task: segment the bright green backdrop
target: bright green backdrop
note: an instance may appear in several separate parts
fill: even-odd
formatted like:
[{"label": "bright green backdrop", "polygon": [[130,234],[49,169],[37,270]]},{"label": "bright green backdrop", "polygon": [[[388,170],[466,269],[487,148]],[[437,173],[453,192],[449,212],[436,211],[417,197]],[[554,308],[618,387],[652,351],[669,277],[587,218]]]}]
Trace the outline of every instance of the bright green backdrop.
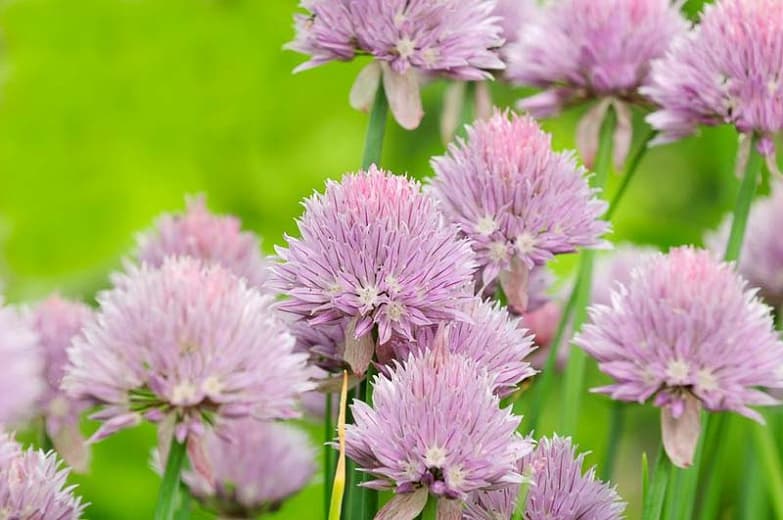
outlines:
[{"label": "bright green backdrop", "polygon": [[[3,4],[0,20],[6,46],[5,76],[0,105],[0,267],[9,301],[36,300],[55,290],[89,300],[132,246],[135,232],[148,227],[158,212],[182,208],[184,194],[205,192],[213,210],[240,214],[246,227],[262,233],[267,251],[287,232],[294,232],[301,198],[322,186],[323,180],[358,167],[366,118],[347,106],[347,92],[361,64],[334,64],[293,76],[290,71],[302,58],[281,48],[290,37],[295,0],[20,0]],[[616,219],[614,238],[664,246],[699,241],[706,228],[715,226],[732,201],[738,185],[732,175],[732,159],[736,145],[732,130],[706,130],[701,137],[651,152]],[[87,517],[99,519],[149,519],[159,479],[147,467],[154,434],[144,427],[109,438],[95,448],[92,474],[78,479],[80,492],[93,503]],[[424,91],[427,115],[419,132],[405,133],[390,123],[383,166],[419,177],[429,175],[428,158],[444,150],[436,133],[441,84],[433,84]],[[600,456],[607,401],[590,396],[579,441]],[[621,451],[619,487],[627,499],[638,496],[638,446]],[[284,508],[277,518],[317,518],[321,492],[316,484]],[[548,125],[558,148],[571,147],[577,110]],[[651,411],[638,407],[632,418],[633,424],[655,424]],[[519,96],[500,84],[495,86],[498,102],[508,104]],[[655,429],[645,428],[641,437],[651,443],[658,437]]]}]

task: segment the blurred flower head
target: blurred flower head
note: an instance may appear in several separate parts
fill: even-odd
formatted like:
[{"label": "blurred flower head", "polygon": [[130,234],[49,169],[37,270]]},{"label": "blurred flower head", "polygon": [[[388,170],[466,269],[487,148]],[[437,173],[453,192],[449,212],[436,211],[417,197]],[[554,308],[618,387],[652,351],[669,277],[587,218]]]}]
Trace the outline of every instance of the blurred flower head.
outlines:
[{"label": "blurred flower head", "polygon": [[629,282],[614,289],[609,305],[594,305],[590,310],[591,321],[574,341],[597,359],[600,369],[615,380],[613,384],[597,389],[619,400],[644,402],[653,396],[656,405],[662,407],[663,442],[673,463],[683,466],[690,464],[699,432],[699,411],[703,407],[711,411],[734,411],[756,420],[763,418],[749,406],[776,404],[774,399],[756,387],[783,388],[783,345],[775,332],[769,310],[728,263],[720,263],[708,252],[686,247],[673,249],[668,255],[657,254],[633,271]]},{"label": "blurred flower head", "polygon": [[60,464],[54,452],[45,453],[31,449],[23,450],[8,434],[0,433],[0,511],[4,518],[31,520],[79,520],[86,506],[74,493],[75,486],[67,485],[68,469],[60,469]]},{"label": "blurred flower head", "polygon": [[69,465],[78,471],[86,471],[88,453],[79,429],[80,415],[88,405],[86,402],[72,399],[60,388],[68,360],[67,351],[72,339],[80,333],[83,327],[92,316],[92,310],[82,303],[67,300],[55,295],[37,305],[32,314],[33,326],[38,335],[39,345],[44,359],[45,369],[46,389],[40,401],[41,411],[44,417],[47,433],[57,450]]},{"label": "blurred flower head", "polygon": [[495,376],[466,356],[448,351],[442,328],[433,348],[411,356],[404,364],[395,364],[388,376],[378,375],[374,380],[373,407],[356,400],[352,406],[355,423],[346,427],[346,452],[361,468],[376,477],[367,486],[382,489],[393,489],[397,492],[396,504],[423,498],[422,508],[428,493],[446,502],[456,499],[462,501],[473,491],[493,489],[521,482],[516,462],[531,450],[533,444],[516,433],[521,419],[499,407],[499,399],[492,390],[496,387]]},{"label": "blurred flower head", "polygon": [[537,11],[537,0],[497,0],[494,14],[500,19],[500,23],[504,40],[504,53],[510,46],[518,41],[520,37],[522,28]]},{"label": "blurred flower head", "polygon": [[414,327],[431,325],[463,316],[462,308],[472,300],[472,277],[475,267],[473,254],[468,243],[457,239],[454,228],[444,224],[434,202],[422,193],[418,182],[377,169],[373,166],[369,171],[346,175],[341,182],[328,181],[325,194],[316,194],[305,201],[305,213],[298,222],[301,238],[287,237],[288,248],[277,248],[281,263],[274,266],[274,286],[289,297],[279,308],[306,319],[311,326],[344,325],[346,329],[343,357],[357,372],[362,373],[372,357],[373,329],[377,329],[378,344],[386,344],[395,334],[412,340]]},{"label": "blurred flower head", "polygon": [[659,253],[655,248],[625,244],[621,244],[616,246],[610,251],[596,257],[593,273],[591,292],[591,304],[611,305],[611,294],[620,285],[627,285],[631,278],[634,270]]},{"label": "blurred flower head", "polygon": [[[523,326],[519,318],[514,318],[498,304],[483,302],[477,298],[469,309],[469,320],[462,322],[452,322],[445,325],[445,343],[450,352],[461,355],[474,361],[495,377],[494,390],[497,395],[504,396],[514,391],[519,384],[536,373],[526,359],[533,350],[533,338]],[[406,360],[411,350],[420,351],[434,348],[436,340],[444,339],[439,337],[434,327],[418,328],[414,342],[401,341],[393,342],[396,359]]]},{"label": "blurred flower head", "polygon": [[580,125],[578,136],[579,149],[590,167],[596,152],[601,123],[609,106],[613,105],[618,117],[615,138],[615,161],[618,166],[623,163],[631,142],[632,121],[630,111],[625,103],[643,101],[638,89],[647,81],[652,60],[664,56],[673,39],[687,30],[688,25],[680,10],[681,2],[669,0],[561,0],[547,3],[538,7],[537,11],[527,16],[528,20],[519,31],[519,41],[506,49],[508,68],[506,75],[513,83],[547,89],[541,93],[522,100],[519,106],[537,117],[550,117],[560,112],[565,106],[582,101],[598,99],[606,100],[589,111]]},{"label": "blurred flower head", "polygon": [[419,93],[419,74],[424,73],[464,80],[481,80],[491,77],[489,70],[499,70],[505,68],[496,51],[504,43],[499,18],[493,15],[495,0],[444,0],[436,2],[424,0],[305,0],[301,5],[309,13],[295,15],[296,38],[286,47],[312,57],[296,70],[303,70],[334,60],[350,60],[359,55],[369,55],[374,59],[360,74],[351,93],[353,107],[365,109],[370,106],[381,81],[393,113],[401,126],[410,129],[417,127],[423,115]]},{"label": "blurred flower head", "polygon": [[316,472],[316,452],[306,433],[293,427],[282,424],[245,419],[232,423],[223,437],[212,432],[202,439],[205,466],[184,473],[183,478],[196,498],[209,508],[231,518],[252,518],[260,514],[277,510],[283,501],[306,486]]},{"label": "blurred flower head", "polygon": [[[752,287],[758,288],[763,298],[770,306],[777,307],[783,305],[783,242],[778,234],[777,226],[783,223],[783,184],[777,182],[773,186],[771,195],[767,198],[759,199],[753,203],[749,215],[738,268],[740,273]],[[710,249],[717,255],[723,255],[728,241],[731,225],[731,218],[725,218],[717,232],[710,233],[704,238]]]},{"label": "blurred flower head", "polygon": [[168,256],[190,256],[208,263],[218,264],[246,280],[249,285],[262,290],[268,277],[269,262],[262,255],[258,238],[252,233],[242,231],[240,221],[236,217],[214,215],[207,210],[203,195],[188,199],[185,213],[180,215],[165,214],[158,218],[153,229],[139,236],[136,257],[139,261],[147,263],[154,267],[159,267]]},{"label": "blurred flower head", "polygon": [[783,84],[779,75],[783,66],[783,4],[778,0],[719,0],[713,4],[705,4],[701,22],[692,31],[677,38],[667,55],[653,65],[650,85],[642,92],[663,108],[647,117],[650,124],[661,132],[658,142],[672,141],[691,134],[701,125],[732,124],[742,133],[758,132],[762,137],[758,145],[760,153],[771,157],[774,151],[772,136],[783,128]]},{"label": "blurred flower head", "polygon": [[44,359],[37,342],[38,338],[29,321],[22,317],[16,309],[4,305],[0,296],[0,369],[0,424],[13,424],[31,418],[37,412],[37,401],[46,391],[46,383],[44,379]]},{"label": "blurred flower head", "polygon": [[600,237],[609,230],[609,224],[598,219],[606,209],[606,203],[599,200],[588,184],[585,170],[578,166],[572,154],[552,152],[550,135],[542,131],[533,118],[498,112],[488,121],[481,121],[468,128],[468,138],[451,145],[446,155],[433,159],[432,164],[437,176],[432,180],[432,190],[448,220],[457,225],[462,235],[468,238],[480,265],[481,281],[486,287],[498,278],[511,307],[520,313],[527,309],[527,289],[530,270],[545,263],[557,254],[574,252],[578,247],[596,247],[604,244]]},{"label": "blurred flower head", "polygon": [[294,340],[273,310],[273,297],[263,295],[222,267],[185,257],[165,260],[160,268],[143,265],[120,277],[117,287],[99,295],[100,309],[95,319],[91,320],[69,350],[69,364],[63,386],[70,396],[103,405],[94,417],[105,422],[92,439],[98,440],[122,428],[137,424],[143,418],[157,422],[173,418],[177,438],[181,443],[189,435],[199,436],[209,426],[248,416],[263,419],[292,417],[299,393],[311,389],[305,355],[293,352]]}]

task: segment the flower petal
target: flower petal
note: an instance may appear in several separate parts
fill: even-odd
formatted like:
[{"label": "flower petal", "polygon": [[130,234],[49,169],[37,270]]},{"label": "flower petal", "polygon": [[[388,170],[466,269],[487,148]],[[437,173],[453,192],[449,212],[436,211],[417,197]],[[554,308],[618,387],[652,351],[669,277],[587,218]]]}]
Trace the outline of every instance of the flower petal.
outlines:
[{"label": "flower petal", "polygon": [[523,313],[527,309],[528,299],[527,289],[529,276],[529,269],[516,255],[512,258],[510,269],[500,274],[500,283],[508,302],[508,306],[516,312]]},{"label": "flower petal", "polygon": [[440,126],[441,137],[444,144],[445,145],[452,141],[459,125],[464,102],[466,86],[464,82],[459,82],[455,81],[448,85],[444,94],[443,110],[441,115]]},{"label": "flower petal", "polygon": [[630,150],[632,140],[633,126],[632,114],[628,104],[615,99],[612,105],[617,116],[617,121],[613,141],[613,156],[615,167],[618,172],[623,170],[624,164]]},{"label": "flower petal", "polygon": [[686,393],[683,398],[684,407],[679,417],[675,419],[668,406],[661,409],[662,440],[667,455],[675,466],[685,468],[691,466],[701,431],[700,420],[701,405],[699,400],[690,393]]},{"label": "flower petal", "polygon": [[593,168],[596,155],[598,151],[600,133],[602,124],[607,111],[611,103],[610,99],[603,99],[590,108],[580,121],[578,125],[576,139],[577,147],[585,165],[589,168]]},{"label": "flower petal", "polygon": [[408,130],[412,130],[418,127],[423,116],[423,112],[420,94],[419,83],[415,70],[411,68],[402,75],[383,63],[383,84],[391,111],[399,125]]},{"label": "flower petal", "polygon": [[378,62],[372,61],[360,71],[356,78],[350,92],[349,101],[352,108],[358,110],[367,112],[372,107],[377,90],[379,88],[381,75],[381,67]]},{"label": "flower petal", "polygon": [[395,495],[375,516],[375,520],[414,520],[424,508],[428,499],[428,492],[426,488],[421,488],[411,493]]},{"label": "flower petal", "polygon": [[345,348],[343,358],[349,365],[354,373],[360,375],[364,374],[372,360],[375,349],[375,342],[371,334],[367,333],[358,338],[356,336],[356,330],[357,318],[353,318],[347,326],[345,338]]},{"label": "flower petal", "polygon": [[458,500],[443,498],[438,499],[437,508],[436,520],[460,520],[462,517],[462,502]]}]

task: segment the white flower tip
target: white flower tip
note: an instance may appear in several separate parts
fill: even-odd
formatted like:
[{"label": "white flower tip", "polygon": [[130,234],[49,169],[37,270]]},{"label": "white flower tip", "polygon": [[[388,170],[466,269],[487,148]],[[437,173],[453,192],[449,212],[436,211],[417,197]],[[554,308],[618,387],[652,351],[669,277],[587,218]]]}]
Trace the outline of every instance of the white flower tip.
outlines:
[{"label": "white flower tip", "polygon": [[412,493],[400,494],[395,495],[375,516],[375,520],[413,520],[423,511],[428,499],[428,490],[425,488],[420,488]]},{"label": "white flower tip", "polygon": [[362,69],[358,75],[350,91],[349,100],[351,107],[357,110],[368,112],[370,110],[380,83],[381,73],[381,68],[377,61],[373,61]]},{"label": "white flower tip", "polygon": [[700,419],[701,405],[699,399],[687,393],[684,397],[684,408],[682,414],[677,418],[673,417],[671,411],[668,407],[661,409],[661,420],[663,445],[668,457],[675,466],[682,468],[686,468],[692,465],[701,430]]}]

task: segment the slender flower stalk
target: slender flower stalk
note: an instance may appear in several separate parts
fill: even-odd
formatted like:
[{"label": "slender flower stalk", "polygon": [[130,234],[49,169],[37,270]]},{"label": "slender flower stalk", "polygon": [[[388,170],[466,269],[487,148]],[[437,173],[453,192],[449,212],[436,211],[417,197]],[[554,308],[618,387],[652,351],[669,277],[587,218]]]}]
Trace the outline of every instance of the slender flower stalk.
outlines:
[{"label": "slender flower stalk", "polygon": [[628,188],[649,148],[649,144],[653,141],[657,134],[655,130],[650,129],[644,135],[638,147],[632,154],[628,161],[624,172],[622,176],[620,185],[612,198],[605,217],[609,222],[615,214]]},{"label": "slender flower stalk", "polygon": [[[586,354],[576,349],[571,349],[563,381],[563,404],[561,411],[560,433],[574,433],[577,425],[580,403],[584,385],[584,374],[586,363]],[[587,308],[591,295],[594,254],[592,250],[583,250],[577,284],[578,290],[574,307],[574,315],[573,330],[578,332],[587,318]],[[596,156],[594,186],[599,189],[604,188],[611,165],[611,161],[616,120],[613,110],[609,110],[603,123],[599,139],[598,152]]]},{"label": "slender flower stalk", "polygon": [[346,417],[348,382],[348,375],[347,371],[343,371],[342,382],[342,388],[340,394],[340,405],[338,419],[338,441],[339,453],[332,486],[332,494],[328,520],[340,520],[342,511],[343,499],[346,481],[346,446],[345,442],[346,438],[345,433]]},{"label": "slender flower stalk", "polygon": [[369,119],[361,168],[366,170],[373,164],[380,167],[385,132],[388,109],[388,102],[384,90],[379,87],[376,91],[371,113]]},{"label": "slender flower stalk", "polygon": [[624,419],[624,403],[618,402],[613,402],[610,413],[609,432],[607,439],[604,462],[600,471],[600,475],[603,480],[610,480],[612,476],[615,460],[620,444],[622,435]]},{"label": "slender flower stalk", "polygon": [[174,514],[177,502],[176,498],[180,485],[181,477],[180,477],[186,453],[186,444],[177,440],[176,436],[172,436],[163,478],[159,491],[158,499],[154,516],[154,520],[171,520]]}]

